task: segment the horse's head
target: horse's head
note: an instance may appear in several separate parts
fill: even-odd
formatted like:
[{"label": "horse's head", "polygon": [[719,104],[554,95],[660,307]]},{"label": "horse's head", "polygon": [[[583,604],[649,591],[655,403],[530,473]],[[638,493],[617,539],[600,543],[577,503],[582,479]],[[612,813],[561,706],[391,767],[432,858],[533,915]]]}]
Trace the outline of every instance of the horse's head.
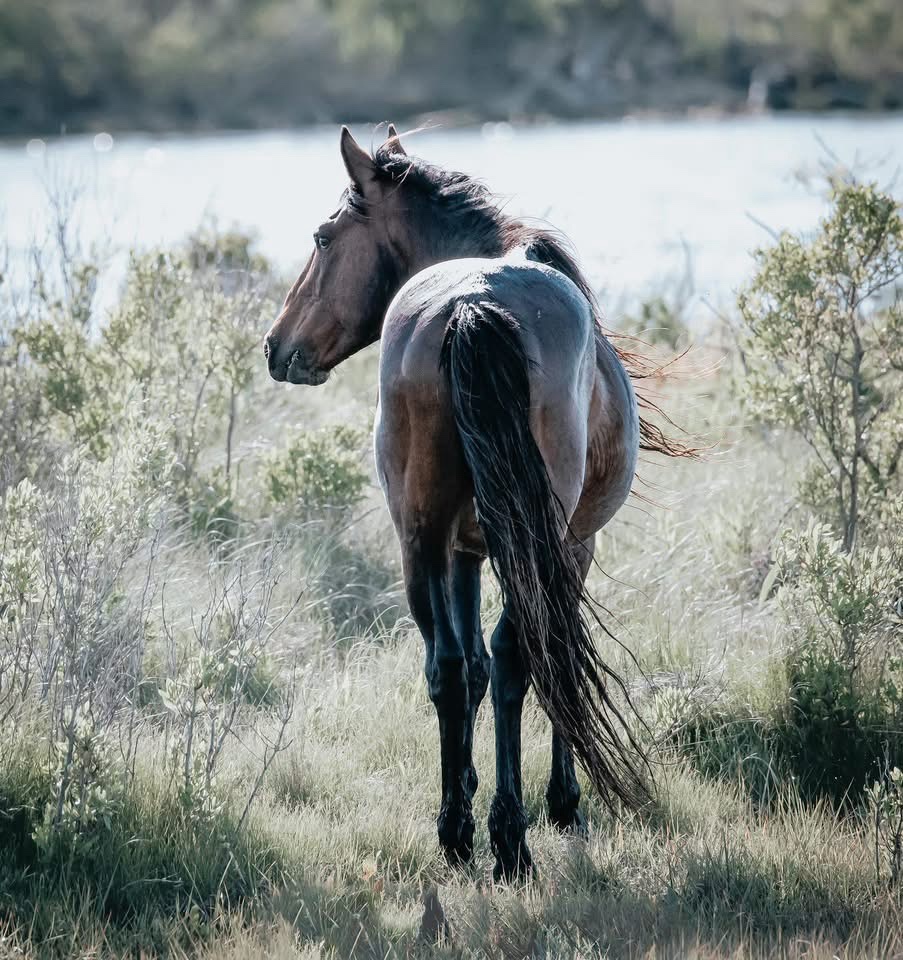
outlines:
[{"label": "horse's head", "polygon": [[[383,174],[368,153],[359,146],[345,126],[341,135],[341,154],[351,182],[338,209],[314,232],[314,249],[304,269],[288,293],[280,313],[263,342],[271,377],[279,381],[315,385],[325,382],[331,369],[361,348],[378,339],[386,307],[405,279],[407,238],[399,195],[399,183]],[[394,127],[390,125],[388,144],[381,149],[405,155]]]}]

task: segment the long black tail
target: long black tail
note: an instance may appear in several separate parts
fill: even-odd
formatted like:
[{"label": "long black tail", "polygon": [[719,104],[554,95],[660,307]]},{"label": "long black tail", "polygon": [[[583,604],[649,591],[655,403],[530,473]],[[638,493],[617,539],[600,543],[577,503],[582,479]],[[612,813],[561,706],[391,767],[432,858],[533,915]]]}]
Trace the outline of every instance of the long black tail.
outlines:
[{"label": "long black tail", "polygon": [[505,603],[518,631],[520,645],[539,700],[555,727],[568,743],[606,804],[613,807],[616,799],[629,806],[638,806],[649,797],[645,774],[648,764],[608,689],[612,683],[623,689],[622,680],[600,659],[584,611],[584,590],[577,560],[562,536],[565,519],[529,425],[529,361],[520,338],[517,319],[490,302],[465,302],[456,306],[444,339],[441,362],[449,381],[456,422],[473,480],[480,525],[486,540],[491,563],[500,583]]}]

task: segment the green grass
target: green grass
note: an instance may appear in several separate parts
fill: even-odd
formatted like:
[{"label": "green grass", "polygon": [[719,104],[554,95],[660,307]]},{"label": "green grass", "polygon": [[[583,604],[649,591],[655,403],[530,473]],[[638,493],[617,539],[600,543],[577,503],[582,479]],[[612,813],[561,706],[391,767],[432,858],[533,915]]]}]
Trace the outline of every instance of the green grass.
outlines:
[{"label": "green grass", "polygon": [[[525,723],[525,777],[538,879],[521,887],[495,886],[489,881],[491,860],[485,829],[479,830],[475,865],[467,871],[452,871],[441,861],[434,839],[437,739],[431,708],[422,690],[416,639],[400,634],[378,650],[358,650],[341,671],[313,674],[305,683],[305,710],[294,730],[295,742],[275,768],[246,835],[236,836],[225,813],[210,832],[192,830],[181,821],[153,763],[140,772],[138,787],[98,846],[72,858],[36,863],[23,820],[41,806],[43,784],[33,756],[14,750],[16,762],[4,764],[4,806],[26,811],[4,826],[4,848],[19,850],[0,872],[3,910],[18,940],[39,955],[126,951],[233,950],[239,955],[400,957],[409,956],[668,956],[698,948],[698,956],[791,956],[803,941],[823,944],[813,955],[873,956],[876,943],[903,947],[899,902],[876,885],[868,838],[856,819],[839,820],[827,805],[805,807],[788,795],[766,812],[757,811],[738,785],[707,783],[683,765],[665,765],[658,771],[659,803],[649,814],[615,822],[589,798],[591,831],[588,843],[560,836],[544,819],[541,800],[549,757],[547,726],[531,703]],[[436,884],[450,926],[445,941],[435,946],[419,943],[423,889]],[[476,754],[483,781],[474,811],[484,824],[492,788],[491,724],[485,710],[477,732]],[[231,774],[241,779],[243,762],[235,756]]]}]

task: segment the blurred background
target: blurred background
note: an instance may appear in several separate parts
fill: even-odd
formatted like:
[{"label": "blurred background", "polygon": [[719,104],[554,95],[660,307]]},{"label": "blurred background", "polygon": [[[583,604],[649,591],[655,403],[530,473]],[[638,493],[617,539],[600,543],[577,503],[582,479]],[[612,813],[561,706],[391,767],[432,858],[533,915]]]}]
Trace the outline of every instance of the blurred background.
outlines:
[{"label": "blurred background", "polygon": [[807,186],[827,165],[843,164],[888,182],[903,150],[903,18],[899,0],[0,0],[0,225],[15,262],[36,240],[53,234],[62,196],[79,242],[121,266],[102,276],[120,277],[125,249],[177,242],[204,220],[239,227],[255,236],[261,251],[288,274],[305,258],[314,226],[330,211],[345,182],[336,149],[338,121],[351,124],[368,146],[384,135],[386,121],[424,130],[407,149],[482,178],[503,193],[513,213],[545,218],[569,235],[616,321],[624,303],[678,287],[684,297],[724,303],[749,272],[749,250],[768,239],[767,229],[805,229],[815,225],[823,199]]},{"label": "blurred background", "polygon": [[903,21],[898,0],[493,0],[130,0],[1,0],[0,5],[0,134],[55,134],[62,130],[184,130],[282,127],[341,120],[407,119],[440,112],[462,120],[607,117],[632,112],[682,111],[691,108],[811,110],[835,109],[888,110],[903,104]]}]

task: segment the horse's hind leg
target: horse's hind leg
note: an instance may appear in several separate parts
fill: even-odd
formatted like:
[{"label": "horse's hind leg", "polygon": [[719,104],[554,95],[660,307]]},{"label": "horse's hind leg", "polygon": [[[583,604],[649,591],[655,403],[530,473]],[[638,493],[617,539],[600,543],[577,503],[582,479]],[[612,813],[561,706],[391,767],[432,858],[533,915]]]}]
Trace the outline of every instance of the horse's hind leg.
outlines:
[{"label": "horse's hind leg", "polygon": [[[570,830],[580,833],[586,829],[585,819],[579,809],[581,790],[577,779],[572,751],[558,731],[553,730],[551,773],[546,792],[549,817],[553,824],[562,830]],[[595,540],[595,534],[581,544],[575,546],[582,579],[585,581],[592,562]]]},{"label": "horse's hind leg", "polygon": [[472,746],[468,659],[462,640],[455,628],[450,599],[450,548],[446,539],[418,535],[405,539],[403,553],[407,592],[411,611],[424,639],[426,650],[425,670],[430,697],[437,711],[440,735],[442,800],[437,824],[439,841],[449,861],[453,863],[469,861],[472,855],[474,824],[471,808]]},{"label": "horse's hind leg", "polygon": [[551,774],[546,792],[549,816],[552,823],[561,830],[570,830],[581,834],[586,828],[586,822],[579,808],[581,790],[577,779],[572,751],[556,729],[553,733]]},{"label": "horse's hind leg", "polygon": [[529,676],[519,648],[516,630],[506,610],[502,615],[491,639],[492,662],[491,669],[492,698],[495,717],[496,751],[496,792],[490,808],[489,827],[491,845],[496,858],[495,879],[512,878],[531,869],[532,862],[526,839],[527,818],[522,796],[521,767],[521,721],[523,701],[529,684]]},{"label": "horse's hind leg", "polygon": [[[483,560],[479,555],[457,550],[453,554],[452,571],[452,603],[454,624],[463,646],[468,667],[468,710],[465,751],[472,758],[473,733],[477,714],[489,682],[490,659],[484,644],[480,615],[480,572]],[[476,791],[478,783],[477,774],[471,758],[469,769],[465,772],[465,784],[472,799]]]}]

